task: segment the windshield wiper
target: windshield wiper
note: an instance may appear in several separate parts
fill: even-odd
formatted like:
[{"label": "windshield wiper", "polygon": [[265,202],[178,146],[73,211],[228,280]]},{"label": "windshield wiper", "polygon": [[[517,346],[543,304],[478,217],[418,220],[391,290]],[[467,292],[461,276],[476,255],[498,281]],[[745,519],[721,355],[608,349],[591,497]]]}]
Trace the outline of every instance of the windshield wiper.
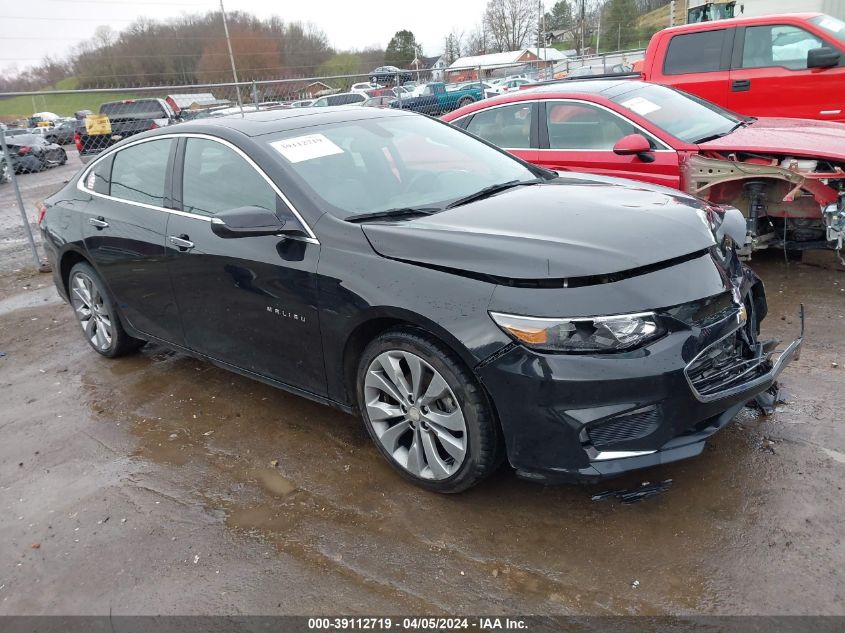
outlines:
[{"label": "windshield wiper", "polygon": [[707,136],[693,142],[696,144],[705,143],[728,135],[740,128],[748,125],[757,119],[751,117],[750,118],[739,121],[727,131]]},{"label": "windshield wiper", "polygon": [[478,200],[489,197],[497,193],[519,186],[536,184],[546,180],[542,178],[536,178],[536,179],[524,181],[522,180],[514,180],[502,183],[494,184],[466,196],[458,199],[447,205],[446,209],[454,208]]},{"label": "windshield wiper", "polygon": [[406,208],[396,208],[375,212],[352,215],[345,218],[345,221],[349,222],[358,223],[372,220],[389,219],[410,219],[416,217],[430,215],[442,210],[440,207],[408,207]]}]

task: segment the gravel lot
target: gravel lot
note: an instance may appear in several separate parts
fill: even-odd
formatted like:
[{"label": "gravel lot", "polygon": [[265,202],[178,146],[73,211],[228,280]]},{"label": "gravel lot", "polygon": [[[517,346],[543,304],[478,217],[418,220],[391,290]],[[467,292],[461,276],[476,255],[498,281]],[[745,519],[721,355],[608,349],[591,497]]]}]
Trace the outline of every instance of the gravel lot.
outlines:
[{"label": "gravel lot", "polygon": [[[403,482],[376,453],[359,420],[153,345],[136,356],[109,361],[88,350],[69,308],[59,301],[48,276],[34,272],[10,185],[0,190],[0,380],[0,614],[324,614],[328,613],[743,614],[845,614],[843,525],[845,521],[845,429],[841,421],[845,402],[845,274],[832,253],[813,253],[801,264],[785,264],[777,253],[757,255],[752,263],[767,285],[771,305],[763,336],[795,336],[799,302],[807,305],[807,338],[802,355],[782,376],[789,399],[767,418],[749,409],[711,441],[702,456],[595,487],[545,487],[517,480],[507,468],[467,494],[449,498],[428,494]],[[19,178],[31,218],[36,204],[80,168],[73,155],[68,166]],[[589,498],[597,491],[669,478],[675,485],[661,496],[630,506]]]}]

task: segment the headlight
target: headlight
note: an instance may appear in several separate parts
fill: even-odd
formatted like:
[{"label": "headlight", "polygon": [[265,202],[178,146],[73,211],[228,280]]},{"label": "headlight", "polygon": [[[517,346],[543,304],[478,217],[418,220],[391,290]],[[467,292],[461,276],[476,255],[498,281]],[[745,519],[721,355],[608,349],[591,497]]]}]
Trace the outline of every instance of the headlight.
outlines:
[{"label": "headlight", "polygon": [[519,342],[533,349],[556,352],[609,352],[627,350],[637,347],[660,336],[663,332],[654,313],[650,312],[624,315],[602,316],[579,318],[538,318],[490,312],[492,319],[507,333]]}]

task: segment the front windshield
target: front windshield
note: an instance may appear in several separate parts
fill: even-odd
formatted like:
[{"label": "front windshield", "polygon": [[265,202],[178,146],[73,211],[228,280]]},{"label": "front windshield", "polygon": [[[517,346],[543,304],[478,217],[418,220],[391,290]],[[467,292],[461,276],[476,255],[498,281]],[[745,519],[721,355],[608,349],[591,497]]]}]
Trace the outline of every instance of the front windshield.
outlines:
[{"label": "front windshield", "polygon": [[408,208],[442,209],[449,203],[474,193],[488,186],[514,181],[534,181],[538,175],[517,160],[446,124],[419,115],[407,115],[365,119],[299,130],[268,138],[269,145],[290,169],[327,208],[338,217]]},{"label": "front windshield", "polygon": [[832,35],[841,43],[845,43],[845,22],[836,18],[826,15],[821,15],[809,19],[810,22],[816,25]]},{"label": "front windshield", "polygon": [[651,84],[642,84],[633,89],[611,98],[615,103],[636,114],[673,136],[685,142],[695,143],[705,139],[728,133],[744,119],[715,105],[688,94],[663,86]]}]

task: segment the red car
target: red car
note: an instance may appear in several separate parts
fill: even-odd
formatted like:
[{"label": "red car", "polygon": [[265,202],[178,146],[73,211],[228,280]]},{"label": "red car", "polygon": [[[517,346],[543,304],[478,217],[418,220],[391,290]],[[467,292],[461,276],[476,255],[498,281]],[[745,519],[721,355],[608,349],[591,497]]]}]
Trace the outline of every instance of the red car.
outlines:
[{"label": "red car", "polygon": [[748,219],[748,236],[744,252],[775,246],[793,251],[830,247],[841,249],[845,231],[845,124],[809,120],[743,117],[673,88],[634,80],[584,80],[549,84],[474,103],[446,115],[442,118],[534,164],[554,170],[568,170],[629,178],[677,188],[716,203],[739,207]]},{"label": "red car", "polygon": [[666,29],[655,34],[650,41],[642,67],[643,80],[673,86],[744,115],[793,117],[845,122],[845,22],[825,14],[804,13],[773,15],[697,23]]}]

